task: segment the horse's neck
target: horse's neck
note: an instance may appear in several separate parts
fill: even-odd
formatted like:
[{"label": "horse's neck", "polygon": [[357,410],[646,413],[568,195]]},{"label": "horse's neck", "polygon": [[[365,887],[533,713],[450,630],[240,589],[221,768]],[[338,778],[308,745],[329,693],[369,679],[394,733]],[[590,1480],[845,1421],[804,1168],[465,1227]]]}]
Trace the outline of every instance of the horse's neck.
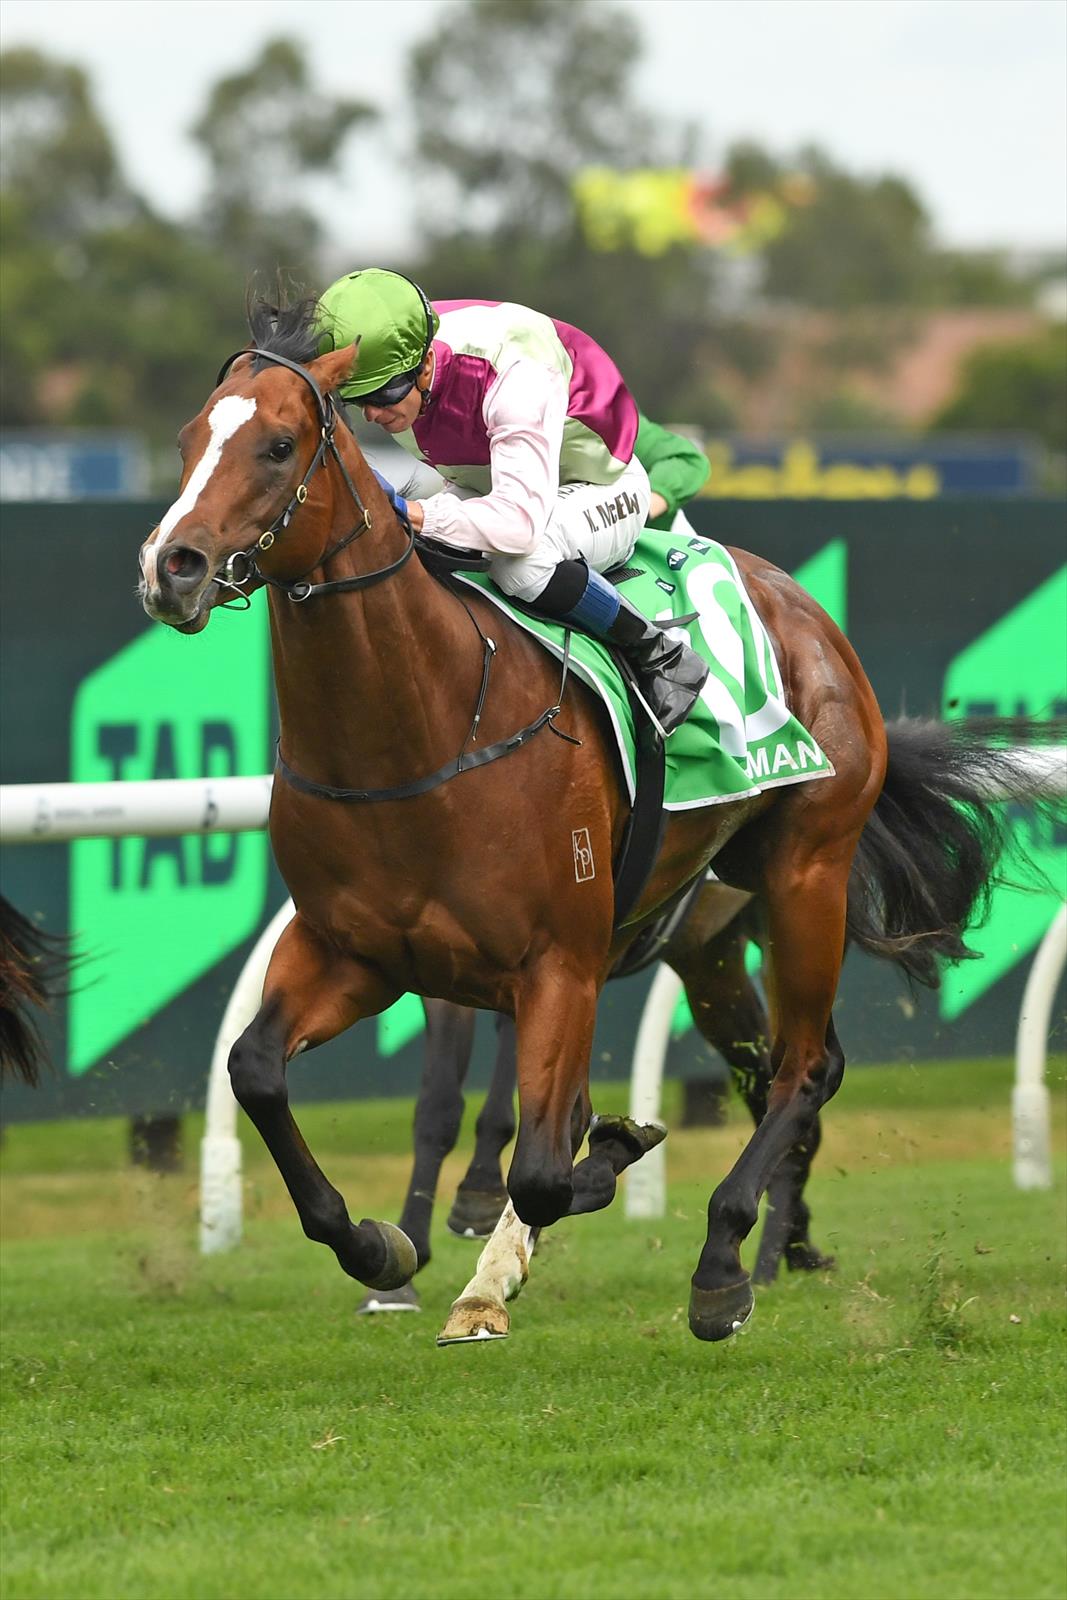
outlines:
[{"label": "horse's neck", "polygon": [[[274,589],[270,590],[271,630],[282,751],[289,764],[311,779],[341,787],[388,787],[435,770],[459,751],[473,714],[483,662],[478,637],[459,601],[426,573],[416,555],[397,572],[364,590],[327,594],[296,603]],[[407,540],[359,454],[346,452],[346,463],[372,513],[373,528],[328,562],[327,569],[310,575],[312,582],[361,575],[388,565],[403,553]],[[335,492],[332,543],[346,535],[357,512],[343,489]]]}]

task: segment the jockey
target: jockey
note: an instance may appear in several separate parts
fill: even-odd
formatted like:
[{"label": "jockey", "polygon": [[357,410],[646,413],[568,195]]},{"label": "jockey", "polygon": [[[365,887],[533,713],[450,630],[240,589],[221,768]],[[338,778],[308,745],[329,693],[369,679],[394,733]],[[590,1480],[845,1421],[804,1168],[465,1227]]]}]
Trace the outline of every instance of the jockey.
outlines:
[{"label": "jockey", "polygon": [[634,454],[639,414],[619,372],[604,351],[580,330],[513,303],[445,301],[431,305],[417,285],[398,273],[368,269],[343,276],[320,297],[321,349],[340,348],[359,339],[359,361],[341,392],[414,457],[435,467],[446,481],[445,491],[402,505],[414,530],[449,545],[490,554],[490,575],[501,590],[545,616],[580,628],[616,646],[634,671],[642,694],[664,732],[670,733],[689,713],[707,675],[707,667],[689,647],[643,617],[601,573],[626,562],[649,513],[651,492],[647,474]]}]

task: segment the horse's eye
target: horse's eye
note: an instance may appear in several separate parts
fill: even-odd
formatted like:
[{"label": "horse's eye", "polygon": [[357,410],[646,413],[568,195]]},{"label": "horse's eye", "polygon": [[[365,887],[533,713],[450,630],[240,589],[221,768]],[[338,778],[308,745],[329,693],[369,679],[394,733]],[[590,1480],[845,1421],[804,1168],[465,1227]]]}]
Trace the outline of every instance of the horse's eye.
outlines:
[{"label": "horse's eye", "polygon": [[270,449],[268,453],[270,460],[277,462],[283,462],[291,456],[293,449],[293,441],[284,439],[276,442]]}]

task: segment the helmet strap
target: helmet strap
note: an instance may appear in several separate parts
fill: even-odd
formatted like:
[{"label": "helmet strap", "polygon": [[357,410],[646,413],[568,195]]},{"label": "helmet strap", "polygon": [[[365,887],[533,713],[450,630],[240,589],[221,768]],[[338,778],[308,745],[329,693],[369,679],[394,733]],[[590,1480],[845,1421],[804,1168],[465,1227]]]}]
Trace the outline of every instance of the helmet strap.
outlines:
[{"label": "helmet strap", "polygon": [[[431,346],[427,351],[416,380],[416,386],[421,396],[420,417],[424,414],[433,397],[432,388],[436,375],[436,355]],[[428,376],[423,376],[427,358],[430,363],[430,370]]]}]

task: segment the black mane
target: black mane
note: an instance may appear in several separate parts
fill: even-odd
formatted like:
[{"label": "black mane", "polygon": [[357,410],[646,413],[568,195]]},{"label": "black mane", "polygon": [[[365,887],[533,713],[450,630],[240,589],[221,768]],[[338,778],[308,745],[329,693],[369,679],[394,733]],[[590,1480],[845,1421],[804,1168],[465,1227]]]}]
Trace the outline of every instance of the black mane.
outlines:
[{"label": "black mane", "polygon": [[[305,366],[319,354],[322,331],[317,322],[318,299],[308,295],[290,304],[274,303],[256,294],[248,298],[247,315],[252,345],[268,353],[279,355]],[[254,364],[255,371],[264,364],[257,360]]]}]

